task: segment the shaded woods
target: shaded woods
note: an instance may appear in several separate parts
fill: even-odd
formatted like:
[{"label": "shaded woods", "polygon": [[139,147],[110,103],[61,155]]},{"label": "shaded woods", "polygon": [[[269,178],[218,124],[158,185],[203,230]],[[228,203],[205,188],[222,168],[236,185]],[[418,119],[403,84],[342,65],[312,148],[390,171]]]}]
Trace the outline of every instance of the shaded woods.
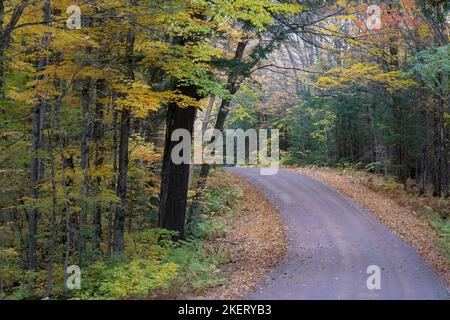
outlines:
[{"label": "shaded woods", "polygon": [[[402,1],[382,2],[382,29],[367,30],[367,2],[361,1],[316,1],[206,0],[184,1],[179,0],[77,1],[81,11],[81,28],[70,30],[66,26],[70,1],[32,0],[0,1],[0,298],[125,298],[129,296],[144,296],[181,285],[198,288],[215,282],[220,255],[206,250],[199,228],[215,231],[217,226],[202,221],[202,210],[215,210],[205,202],[222,199],[220,191],[212,196],[207,184],[211,166],[174,165],[170,155],[177,141],[171,141],[172,134],[176,129],[213,128],[279,128],[283,161],[288,164],[355,165],[383,175],[392,175],[405,184],[413,178],[420,192],[448,198],[449,188],[448,155],[449,59],[447,5],[446,1]],[[69,291],[66,285],[69,265],[77,265],[84,271],[82,291]]]}]

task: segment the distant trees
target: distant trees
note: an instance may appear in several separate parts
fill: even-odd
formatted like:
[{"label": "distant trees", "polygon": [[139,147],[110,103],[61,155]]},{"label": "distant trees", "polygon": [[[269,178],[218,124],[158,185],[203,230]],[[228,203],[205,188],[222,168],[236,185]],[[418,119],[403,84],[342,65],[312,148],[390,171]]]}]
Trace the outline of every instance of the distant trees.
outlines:
[{"label": "distant trees", "polygon": [[[366,23],[367,4],[358,1],[354,14],[347,13],[343,2],[324,5],[321,9],[322,15],[330,17],[294,33],[283,49],[271,58],[278,63],[268,63],[256,72],[265,86],[261,98],[277,106],[270,109],[262,107],[259,113],[261,117],[269,118],[269,124],[278,126],[282,133],[282,144],[286,151],[285,158],[286,162],[322,165],[355,165],[381,174],[394,175],[406,186],[409,177],[416,180],[422,194],[427,193],[430,185],[434,195],[448,197],[448,125],[446,118],[449,112],[448,63],[449,46],[447,37],[448,29],[442,22],[448,11],[448,4],[439,1],[433,2],[396,1],[380,5],[382,13],[381,30],[368,30]],[[300,14],[291,22],[291,26],[299,26],[305,21]],[[282,91],[297,92],[293,98]],[[285,84],[280,86],[274,78]]]}]

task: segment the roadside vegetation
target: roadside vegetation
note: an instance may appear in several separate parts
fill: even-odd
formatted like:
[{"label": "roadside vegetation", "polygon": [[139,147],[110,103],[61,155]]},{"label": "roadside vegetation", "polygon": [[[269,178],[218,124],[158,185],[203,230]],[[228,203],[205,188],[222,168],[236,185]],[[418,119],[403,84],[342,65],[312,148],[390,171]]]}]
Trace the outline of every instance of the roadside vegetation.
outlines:
[{"label": "roadside vegetation", "polygon": [[[232,185],[224,173],[212,175],[211,183],[206,192],[205,201],[196,220],[189,225],[188,235],[185,241],[172,242],[173,232],[157,228],[130,233],[125,240],[125,252],[122,256],[114,255],[106,259],[100,259],[82,269],[82,290],[64,291],[64,273],[62,265],[58,265],[54,271],[55,291],[52,299],[122,299],[145,298],[154,299],[159,297],[174,298],[178,296],[189,295],[193,296],[203,289],[220,284],[226,279],[226,275],[218,267],[229,260],[220,247],[212,245],[214,241],[225,236],[230,222],[226,217],[242,214],[243,193],[239,186]],[[20,257],[14,250],[2,249],[0,253],[0,279],[2,299],[28,299],[44,297],[47,278],[46,272],[23,271],[20,267]]]},{"label": "roadside vegetation", "polygon": [[[286,242],[277,212],[256,190],[241,179],[218,168],[212,171],[208,186],[205,190],[198,212],[189,221],[185,240],[176,242],[172,240],[174,233],[166,230],[157,228],[132,232],[125,238],[125,252],[121,256],[113,255],[109,258],[97,260],[90,265],[82,268],[81,290],[64,291],[64,273],[62,265],[58,265],[54,271],[55,290],[52,299],[173,299],[180,298],[195,299],[209,297],[215,297],[224,299],[239,298],[250,292],[261,278],[284,257]],[[44,299],[47,276],[45,271],[40,272],[24,271],[20,269],[20,257],[12,250],[1,249],[0,280],[2,299]],[[265,224],[260,233],[253,231],[253,222]],[[255,258],[259,263],[255,267]]]}]

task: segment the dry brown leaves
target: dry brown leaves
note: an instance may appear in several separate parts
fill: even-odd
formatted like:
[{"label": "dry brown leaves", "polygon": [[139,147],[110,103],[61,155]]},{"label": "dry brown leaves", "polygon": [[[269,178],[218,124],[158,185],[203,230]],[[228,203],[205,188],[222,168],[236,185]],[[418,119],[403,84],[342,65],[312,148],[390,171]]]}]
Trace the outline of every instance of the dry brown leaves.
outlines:
[{"label": "dry brown leaves", "polygon": [[417,250],[421,257],[434,267],[437,272],[450,284],[450,265],[442,255],[437,247],[439,236],[426,220],[423,216],[415,214],[414,210],[399,205],[398,201],[384,193],[374,191],[363,185],[359,179],[349,174],[339,174],[332,170],[328,169],[319,169],[295,168],[294,171],[302,175],[308,176],[327,184],[349,197],[375,214],[379,221],[391,229],[400,238],[409,244]]},{"label": "dry brown leaves", "polygon": [[209,289],[205,294],[206,299],[216,299],[229,300],[242,298],[254,291],[257,285],[271,270],[285,259],[288,242],[285,234],[285,230],[280,220],[278,212],[256,189],[239,176],[232,174],[231,179],[244,190],[244,198],[243,205],[246,211],[231,222],[232,230],[227,233],[226,238],[222,240],[221,248],[229,255],[230,262],[221,267],[227,276],[227,282],[217,287]]}]

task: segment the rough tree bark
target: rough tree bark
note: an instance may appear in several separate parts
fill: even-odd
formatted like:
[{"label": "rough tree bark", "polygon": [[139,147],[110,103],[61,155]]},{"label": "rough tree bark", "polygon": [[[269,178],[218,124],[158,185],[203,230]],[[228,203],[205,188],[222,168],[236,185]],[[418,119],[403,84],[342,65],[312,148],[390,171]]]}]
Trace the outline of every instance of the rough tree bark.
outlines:
[{"label": "rough tree bark", "polygon": [[[177,236],[174,237],[174,240],[184,239],[185,216],[186,212],[190,164],[182,164],[178,165],[174,164],[171,158],[172,150],[179,142],[173,142],[171,138],[174,131],[178,129],[183,129],[188,131],[192,136],[196,112],[194,107],[181,108],[176,103],[172,103],[168,106],[166,122],[166,133],[162,168],[161,181],[160,205],[159,218],[159,227],[178,232]],[[195,87],[181,88],[183,94],[199,99]]]},{"label": "rough tree bark", "polygon": [[[104,159],[104,146],[103,142],[104,134],[104,100],[107,96],[106,89],[106,79],[98,79],[96,82],[96,92],[97,100],[96,98],[95,119],[94,126],[95,156],[95,168],[98,169],[103,165]],[[94,204],[92,221],[93,231],[93,246],[95,250],[100,250],[100,245],[102,234],[102,227],[101,223],[102,207],[98,202]],[[95,193],[100,194],[101,177],[97,176],[95,183]]]},{"label": "rough tree bark", "polygon": [[[30,195],[32,199],[37,200],[39,197],[39,192],[38,188],[39,178],[40,159],[39,152],[41,148],[42,138],[42,132],[44,117],[45,107],[47,103],[43,98],[39,96],[38,101],[33,107],[32,112],[32,154],[30,166]],[[36,270],[38,266],[37,255],[37,234],[39,210],[35,208],[33,208],[28,215],[28,268],[31,270]],[[50,20],[50,0],[46,0],[44,4],[43,11],[44,20],[49,24]],[[49,56],[43,56],[38,59],[37,66],[37,70],[43,70],[49,63]],[[41,41],[44,49],[48,47],[49,38],[49,34],[44,34]],[[45,78],[41,75],[36,77],[36,81],[41,81]]]},{"label": "rough tree bark", "polygon": [[81,94],[82,106],[82,126],[81,149],[81,168],[83,171],[83,182],[82,189],[83,201],[84,201],[80,216],[80,243],[79,247],[80,251],[79,254],[83,257],[86,246],[86,240],[84,235],[87,223],[88,207],[87,200],[89,189],[89,158],[90,150],[89,145],[90,119],[89,115],[90,111],[91,89],[91,78],[85,79]]},{"label": "rough tree bark", "polygon": [[[124,231],[125,217],[127,189],[128,163],[128,149],[131,124],[131,113],[129,109],[125,108],[121,111],[119,150],[119,167],[117,185],[117,195],[120,199],[120,203],[116,206],[114,222],[114,236],[113,251],[119,253],[123,252],[124,246]],[[127,40],[126,52],[127,76],[129,80],[135,80],[134,67],[135,32],[133,25],[128,31]]]}]

